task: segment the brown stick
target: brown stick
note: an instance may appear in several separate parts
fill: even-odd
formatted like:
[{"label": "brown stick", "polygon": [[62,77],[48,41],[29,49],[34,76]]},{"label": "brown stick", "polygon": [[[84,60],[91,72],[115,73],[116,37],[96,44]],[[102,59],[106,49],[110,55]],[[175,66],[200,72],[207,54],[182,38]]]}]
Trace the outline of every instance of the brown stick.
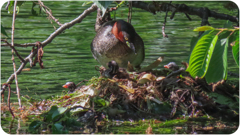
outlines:
[{"label": "brown stick", "polygon": [[131,24],[132,12],[132,1],[129,1],[129,7],[128,18],[127,22]]},{"label": "brown stick", "polygon": [[52,14],[51,8],[50,10],[47,6],[45,6],[41,0],[38,0],[38,2],[40,6],[40,7],[44,8],[46,12],[44,13],[48,14],[48,18],[52,19],[53,20],[60,26],[63,25],[58,21],[59,20],[55,18]]},{"label": "brown stick", "polygon": [[8,85],[8,102],[7,100],[8,104],[9,110],[13,118],[15,118],[14,113],[13,113],[10,105],[10,101],[11,91],[11,87],[9,83]]},{"label": "brown stick", "polygon": [[22,107],[21,102],[20,95],[20,91],[19,89],[17,75],[16,70],[16,66],[14,56],[14,48],[13,50],[14,46],[14,37],[15,23],[16,12],[17,0],[15,0],[14,5],[13,15],[12,24],[12,31],[11,40],[12,52],[12,56],[13,66],[15,79],[16,87],[17,95],[20,109]]},{"label": "brown stick", "polygon": [[7,40],[3,39],[0,40],[2,41],[9,45],[12,50],[14,50],[15,53],[21,61],[22,62],[24,62],[24,60],[15,48],[16,47],[12,46],[10,43],[9,44]]}]

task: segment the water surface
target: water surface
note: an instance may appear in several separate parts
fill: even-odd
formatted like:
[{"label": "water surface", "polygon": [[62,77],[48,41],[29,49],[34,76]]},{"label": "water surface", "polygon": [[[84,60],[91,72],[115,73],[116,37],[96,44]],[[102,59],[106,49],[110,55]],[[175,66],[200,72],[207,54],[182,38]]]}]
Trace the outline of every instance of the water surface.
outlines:
[{"label": "water surface", "polygon": [[[96,12],[89,15],[80,23],[66,30],[58,36],[49,44],[44,49],[44,55],[43,60],[45,69],[40,69],[38,64],[29,71],[25,71],[18,75],[19,87],[21,90],[21,94],[30,96],[35,98],[42,99],[50,95],[60,95],[64,89],[62,85],[69,81],[77,83],[85,79],[89,79],[94,76],[99,76],[99,72],[94,69],[96,65],[100,66],[92,56],[90,48],[90,45],[95,35],[94,27],[96,15]],[[131,21],[137,32],[142,38],[145,44],[145,59],[141,66],[146,66],[161,56],[164,56],[164,60],[158,68],[159,69],[163,68],[163,65],[174,60],[178,65],[183,61],[187,61],[190,50],[190,41],[192,36],[196,36],[199,34],[193,31],[193,29],[200,26],[202,20],[197,16],[190,16],[192,21],[188,20],[183,13],[176,13],[175,17],[171,21],[168,17],[165,32],[169,38],[163,38],[161,31],[165,16],[165,12],[161,12],[154,15],[151,13],[140,10],[142,9],[133,8],[132,19]],[[15,27],[15,43],[33,43],[37,41],[43,42],[51,33],[55,31],[54,26],[58,28],[58,25],[53,21],[48,20],[43,12],[37,16],[31,15],[31,2],[29,1],[24,3],[24,5],[20,7],[20,11],[16,18]],[[49,1],[44,1],[44,4],[50,8],[54,16],[62,23],[68,22],[80,15],[83,11],[91,5],[82,6],[83,2],[77,1],[57,1],[53,2]],[[2,83],[6,82],[9,76],[13,73],[13,69],[11,57],[11,49],[8,47],[1,47],[1,81]],[[176,1],[172,3],[184,3],[189,6],[204,7],[209,7],[209,9],[220,13],[225,13],[231,15],[237,15],[236,11],[229,11],[223,7],[224,2],[220,1],[213,2],[184,2]],[[7,13],[4,3],[1,12],[1,17],[2,23],[6,30],[9,36],[11,35],[12,15]],[[127,20],[128,10],[124,5],[116,11],[116,19],[122,19]],[[231,72],[238,73],[238,69],[232,57],[231,49],[229,49],[228,67]],[[220,20],[212,18],[208,18],[210,23],[213,27],[222,27],[226,20]],[[30,52],[32,47],[22,48],[17,47],[18,51],[25,58]],[[17,67],[21,64],[20,63],[16,56],[15,56]],[[12,84],[12,89],[15,90],[15,83]],[[24,68],[30,68],[29,64]],[[230,80],[236,80],[236,78],[230,78]],[[37,5],[34,9],[38,11]],[[171,12],[167,13],[170,17]],[[10,39],[7,40],[11,43]],[[14,98],[16,101],[16,96]]]}]

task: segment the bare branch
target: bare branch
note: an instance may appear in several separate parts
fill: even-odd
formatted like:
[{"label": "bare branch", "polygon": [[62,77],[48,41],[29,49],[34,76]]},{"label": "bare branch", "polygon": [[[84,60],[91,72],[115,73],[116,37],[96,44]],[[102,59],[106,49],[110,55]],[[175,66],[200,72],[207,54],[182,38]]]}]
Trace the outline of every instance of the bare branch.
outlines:
[{"label": "bare branch", "polygon": [[[167,20],[168,11],[168,7],[167,5],[167,10],[165,15],[164,22],[162,28],[162,33],[163,37],[169,38],[168,37],[168,36],[165,32],[165,27]],[[173,1],[170,1],[170,5],[171,3]]]},{"label": "bare branch", "polygon": [[[35,43],[28,43],[20,44],[14,43],[14,46],[17,47],[24,47],[35,46]],[[6,44],[1,44],[1,46],[11,46],[9,44],[5,43]]]},{"label": "bare branch", "polygon": [[188,6],[184,4],[173,4],[167,3],[157,4],[155,1],[154,4],[144,2],[140,1],[133,1],[132,4],[133,7],[140,8],[147,11],[152,12],[150,13],[156,14],[156,12],[162,11],[167,12],[165,11],[170,11],[174,13],[174,14],[177,12],[181,12],[185,14],[186,14],[187,17],[190,17],[187,15],[196,15],[202,18],[202,25],[208,24],[207,20],[205,20],[209,18],[207,17],[212,17],[218,19],[229,20],[232,22],[238,23],[238,21],[237,17],[234,17],[226,14],[220,13],[215,12],[210,10],[207,8],[200,7],[200,8]]},{"label": "bare branch", "polygon": [[16,118],[15,117],[10,105],[12,105],[10,103],[11,91],[11,87],[9,83],[8,86],[8,102],[7,100],[8,104],[9,110],[12,116],[12,118]]},{"label": "bare branch", "polygon": [[130,23],[131,23],[132,13],[132,1],[129,1],[129,7],[128,18],[127,22]]},{"label": "bare branch", "polygon": [[7,40],[1,39],[1,41],[5,42],[5,43],[9,45],[7,46],[11,46],[9,47],[14,50],[15,53],[21,61],[22,62],[24,62],[24,60],[15,48],[14,46],[13,46],[9,43],[8,42]]},{"label": "bare branch", "polygon": [[[17,0],[15,0],[14,3],[13,15],[12,24],[12,31],[11,40],[12,56],[13,65],[15,80],[17,94],[18,98],[19,105],[20,109],[22,107],[21,102],[20,95],[20,91],[19,89],[17,75],[16,70],[16,66],[14,56],[14,52],[15,52],[13,48],[14,48],[14,36],[15,24],[16,12]],[[8,91],[10,92],[10,90]],[[8,94],[10,95],[10,93]]]},{"label": "bare branch", "polygon": [[40,6],[41,7],[45,9],[43,10],[47,11],[44,13],[48,14],[48,18],[54,20],[59,26],[63,25],[59,22],[59,20],[55,18],[52,14],[52,13],[51,9],[44,5],[42,1],[40,0],[38,0],[38,2]]}]

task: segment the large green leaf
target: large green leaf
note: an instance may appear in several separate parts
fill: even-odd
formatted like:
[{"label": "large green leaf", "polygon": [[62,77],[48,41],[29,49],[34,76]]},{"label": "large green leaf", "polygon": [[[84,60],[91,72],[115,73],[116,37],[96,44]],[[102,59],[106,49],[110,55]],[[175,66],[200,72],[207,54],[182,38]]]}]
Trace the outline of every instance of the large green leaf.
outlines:
[{"label": "large green leaf", "polygon": [[223,79],[226,79],[227,77],[227,60],[228,42],[228,38],[223,38],[225,39],[218,40],[214,49],[211,60],[210,59],[209,67],[205,76],[207,83],[213,83]]},{"label": "large green leaf", "polygon": [[209,34],[210,33],[214,31],[210,30],[207,30],[209,31],[206,31],[202,34],[201,35],[198,39],[198,37],[192,37],[190,44],[190,53],[188,58],[188,62],[189,64],[189,60],[192,52],[199,39],[200,39],[205,35]]},{"label": "large green leaf", "polygon": [[108,7],[113,1],[94,1],[94,2],[98,7],[99,8],[102,10],[102,16],[105,14],[106,10]]},{"label": "large green leaf", "polygon": [[235,61],[239,68],[239,37],[238,37],[233,47],[232,48],[232,53]]},{"label": "large green leaf", "polygon": [[194,48],[198,40],[198,37],[194,37],[196,36],[192,37],[190,44],[190,53],[188,57],[188,64],[189,62],[192,51]]},{"label": "large green leaf", "polygon": [[229,42],[232,46],[232,51],[233,57],[235,61],[239,68],[239,30],[236,30],[229,38]]},{"label": "large green leaf", "polygon": [[192,77],[196,77],[196,76],[200,77],[204,77],[207,71],[212,55],[215,45],[218,39],[218,35],[212,35],[211,32],[210,33],[205,35],[200,39],[198,41],[192,52],[191,56],[190,57],[189,66],[187,70],[185,71],[188,71]]},{"label": "large green leaf", "polygon": [[190,45],[190,51],[191,53],[196,44],[198,40],[198,37],[194,37],[196,36],[192,37]]}]

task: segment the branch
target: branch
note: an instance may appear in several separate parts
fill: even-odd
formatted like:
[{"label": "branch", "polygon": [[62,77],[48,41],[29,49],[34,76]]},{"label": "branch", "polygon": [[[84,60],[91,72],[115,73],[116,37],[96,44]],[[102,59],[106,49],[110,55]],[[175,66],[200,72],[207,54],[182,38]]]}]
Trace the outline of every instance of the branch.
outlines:
[{"label": "branch", "polygon": [[226,14],[220,13],[215,12],[210,10],[207,8],[200,7],[200,8],[188,6],[184,4],[172,4],[168,3],[156,4],[156,2],[154,2],[154,4],[144,2],[140,1],[133,1],[132,4],[133,7],[140,8],[149,12],[156,14],[156,12],[163,11],[165,12],[170,11],[174,13],[179,12],[183,13],[189,18],[187,19],[192,19],[187,15],[196,15],[202,18],[202,25],[204,25],[208,24],[208,20],[207,22],[208,17],[212,17],[218,19],[229,20],[232,22],[238,23],[238,21],[237,17],[234,17]]},{"label": "branch", "polygon": [[[14,36],[15,24],[16,12],[17,0],[15,0],[14,3],[13,15],[12,22],[12,31],[11,40],[12,56],[13,65],[15,80],[17,95],[20,109],[22,107],[21,102],[20,95],[20,91],[19,89],[17,76],[16,69],[16,65],[14,57],[14,52],[15,52],[13,48],[14,48]],[[9,92],[9,97],[7,98],[10,98],[10,94]],[[10,90],[9,91],[10,93]]]},{"label": "branch", "polygon": [[[168,11],[167,9],[165,16],[164,21],[162,28],[162,33],[163,37],[169,38],[168,37],[168,36],[165,32],[165,27],[167,20]],[[173,1],[170,1],[170,5],[171,3]],[[168,7],[166,8],[168,9]]]},{"label": "branch", "polygon": [[46,7],[43,3],[43,2],[40,1],[42,0],[38,0],[38,2],[40,6],[40,7],[44,8],[46,14],[48,14],[48,18],[54,20],[59,26],[63,25],[58,21],[59,20],[55,18],[52,14],[51,8],[50,10],[47,6]]},{"label": "branch", "polygon": [[11,49],[14,50],[15,53],[21,61],[22,62],[24,62],[24,60],[21,56],[17,51],[14,46],[13,47],[10,43],[9,44],[7,40],[2,39],[0,40],[4,42],[9,46],[10,46]]},{"label": "branch", "polygon": [[[54,38],[65,30],[68,29],[77,23],[79,23],[88,15],[92,12],[93,12],[97,10],[97,8],[96,4],[93,4],[92,6],[87,9],[79,16],[70,22],[64,24],[60,27],[47,38],[47,39],[42,42],[41,43],[42,47],[45,47],[47,44],[51,43]],[[30,63],[31,68],[32,66],[33,61],[32,63],[33,58],[37,53],[37,49],[33,49],[33,51],[24,59],[24,63],[23,61],[16,72],[15,72],[17,75],[20,74],[22,70],[29,61]],[[15,74],[12,74],[8,79],[6,83],[10,85],[15,78]],[[5,85],[3,85],[1,91],[1,93],[3,93],[7,86]],[[34,46],[37,44],[35,43],[28,43],[28,45],[32,46]],[[27,45],[27,44],[18,44],[21,45]]]},{"label": "branch", "polygon": [[[35,43],[28,43],[20,44],[14,43],[14,46],[19,47],[24,47],[35,46]],[[11,46],[9,44],[5,43],[6,44],[1,44],[1,46]]]},{"label": "branch", "polygon": [[8,102],[7,100],[8,104],[9,110],[12,116],[12,118],[15,118],[14,114],[11,108],[11,104],[10,100],[11,94],[11,87],[9,83],[8,86]]}]

